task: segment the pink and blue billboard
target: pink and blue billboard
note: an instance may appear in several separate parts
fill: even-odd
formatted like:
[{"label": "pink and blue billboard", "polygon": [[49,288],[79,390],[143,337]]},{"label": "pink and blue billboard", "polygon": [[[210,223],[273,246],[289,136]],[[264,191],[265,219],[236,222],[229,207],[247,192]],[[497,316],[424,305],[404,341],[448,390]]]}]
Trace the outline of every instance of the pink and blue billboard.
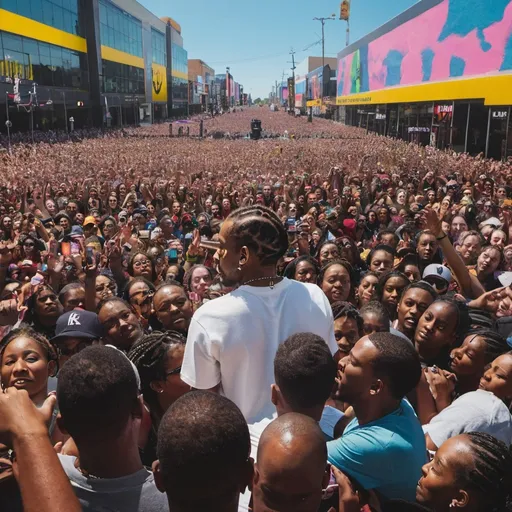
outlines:
[{"label": "pink and blue billboard", "polygon": [[[505,100],[512,95],[512,81],[502,80],[505,75],[512,79],[512,0],[423,0],[396,18],[338,54],[337,91],[338,99],[361,93],[370,93],[390,88],[414,86],[424,84],[432,84],[428,90],[432,92],[450,81],[476,77],[500,77],[499,84],[488,80],[483,87],[501,87]],[[392,93],[389,98],[398,98]],[[379,100],[386,96],[379,94]],[[371,102],[371,95],[366,97]]]}]

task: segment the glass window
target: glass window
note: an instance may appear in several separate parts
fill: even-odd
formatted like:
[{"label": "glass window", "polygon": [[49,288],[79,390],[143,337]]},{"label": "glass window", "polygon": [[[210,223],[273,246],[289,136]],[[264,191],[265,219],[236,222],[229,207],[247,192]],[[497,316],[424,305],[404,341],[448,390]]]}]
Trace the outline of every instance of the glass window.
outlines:
[{"label": "glass window", "polygon": [[52,4],[47,0],[42,0],[43,13],[42,22],[47,25],[52,26],[53,17],[52,12]]},{"label": "glass window", "polygon": [[30,2],[24,1],[23,0],[19,2],[18,7],[17,13],[22,16],[26,17],[31,18],[31,13]]},{"label": "glass window", "polygon": [[2,0],[2,8],[11,12],[17,13],[18,11],[18,4],[17,0]]},{"label": "glass window", "polygon": [[55,5],[53,7],[53,21],[52,25],[56,28],[63,30],[65,29],[63,19],[63,11],[62,7],[59,7]]},{"label": "glass window", "polygon": [[2,39],[3,43],[4,51],[7,50],[18,51],[23,52],[22,42],[22,38],[13,34],[9,34],[4,32],[2,35]]},{"label": "glass window", "polygon": [[74,27],[74,23],[73,16],[71,12],[67,10],[62,10],[63,20],[63,30],[67,31],[68,32],[73,33],[75,32]]}]

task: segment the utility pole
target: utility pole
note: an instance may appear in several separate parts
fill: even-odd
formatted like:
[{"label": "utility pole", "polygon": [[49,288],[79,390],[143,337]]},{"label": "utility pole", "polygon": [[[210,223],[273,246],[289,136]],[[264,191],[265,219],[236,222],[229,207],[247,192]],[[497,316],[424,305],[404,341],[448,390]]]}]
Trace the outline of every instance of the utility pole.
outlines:
[{"label": "utility pole", "polygon": [[290,90],[289,93],[289,110],[294,111],[295,109],[295,68],[296,70],[295,62],[294,58],[295,52],[292,47],[290,53],[292,57],[292,68],[291,66],[292,73],[293,91],[293,95],[290,95]]},{"label": "utility pole", "polygon": [[320,21],[322,26],[322,68],[326,67],[325,66],[325,39],[324,30],[325,22],[329,20],[334,21],[336,18],[335,14],[333,14],[329,17],[322,17],[318,18],[318,17],[313,18],[313,20]]}]

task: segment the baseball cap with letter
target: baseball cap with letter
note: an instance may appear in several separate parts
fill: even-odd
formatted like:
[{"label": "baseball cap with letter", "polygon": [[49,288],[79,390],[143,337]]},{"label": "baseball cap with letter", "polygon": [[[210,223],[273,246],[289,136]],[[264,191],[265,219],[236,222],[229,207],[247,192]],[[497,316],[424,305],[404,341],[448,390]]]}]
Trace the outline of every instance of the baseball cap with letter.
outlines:
[{"label": "baseball cap with letter", "polygon": [[56,324],[56,336],[50,341],[58,342],[67,337],[78,338],[83,338],[93,340],[100,339],[103,335],[103,328],[96,313],[91,312],[79,309],[76,309],[63,314],[59,317]]}]

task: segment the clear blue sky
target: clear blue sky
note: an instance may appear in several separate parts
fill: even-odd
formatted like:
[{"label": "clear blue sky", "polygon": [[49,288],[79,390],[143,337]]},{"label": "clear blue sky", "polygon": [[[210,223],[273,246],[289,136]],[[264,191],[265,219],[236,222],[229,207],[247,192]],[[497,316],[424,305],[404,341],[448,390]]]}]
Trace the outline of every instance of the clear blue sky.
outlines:
[{"label": "clear blue sky", "polygon": [[[315,17],[326,17],[333,13],[339,18],[339,0],[177,0],[138,0],[157,16],[170,16],[181,24],[185,47],[190,58],[199,58],[214,68],[217,73],[225,72],[226,66],[230,66],[235,81],[244,85],[244,91],[251,93],[253,99],[267,96],[276,80],[281,81],[282,73],[291,74],[288,53],[292,47],[297,52],[295,61],[299,62],[307,56],[321,56],[321,44],[317,45],[304,52],[305,47],[321,39],[321,22],[311,20]],[[360,38],[414,4],[417,0],[351,0],[351,43]],[[325,35],[325,56],[334,57],[345,46],[346,22],[337,20],[326,22]]]}]

